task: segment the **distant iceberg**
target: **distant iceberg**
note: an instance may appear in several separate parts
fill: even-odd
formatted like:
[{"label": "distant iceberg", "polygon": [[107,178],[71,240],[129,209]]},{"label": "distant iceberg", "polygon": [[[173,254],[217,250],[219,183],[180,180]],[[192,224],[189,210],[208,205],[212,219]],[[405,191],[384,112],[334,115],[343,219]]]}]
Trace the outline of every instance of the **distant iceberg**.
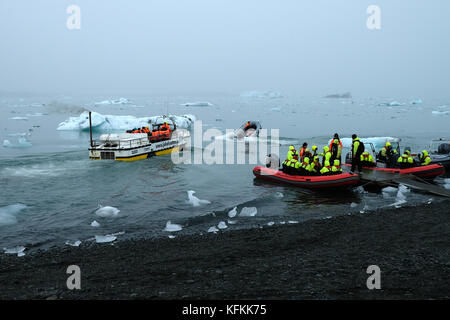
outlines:
[{"label": "distant iceberg", "polygon": [[397,101],[391,101],[393,102],[385,103],[379,103],[378,106],[391,106],[389,107],[396,106],[403,106],[404,104],[405,103],[401,103]]},{"label": "distant iceberg", "polygon": [[24,148],[31,147],[32,145],[32,143],[28,141],[25,137],[20,137],[17,143],[13,143],[10,141],[6,139],[3,142],[3,147],[12,148]]},{"label": "distant iceberg", "polygon": [[[175,116],[177,115],[162,116],[144,117],[140,118],[133,116],[105,115],[96,112],[92,112],[91,115],[93,129],[97,131],[122,130],[128,130],[137,127],[147,126],[151,123],[161,123],[165,121],[169,123],[174,123],[178,128],[189,129],[196,119],[194,115],[189,115]],[[89,130],[89,112],[85,111],[77,117],[71,117],[58,125],[57,130],[64,131],[85,131]]]},{"label": "distant iceberg", "polygon": [[98,105],[112,105],[125,104],[129,104],[131,103],[129,99],[125,98],[120,98],[116,100],[105,100],[100,102],[96,102],[93,104]]},{"label": "distant iceberg", "polygon": [[449,115],[450,113],[450,111],[432,111],[432,115],[438,115],[436,116],[443,115]]},{"label": "distant iceberg", "polygon": [[243,98],[255,98],[272,99],[283,98],[283,94],[281,92],[275,91],[248,91],[241,93],[240,97]]},{"label": "distant iceberg", "polygon": [[212,106],[212,104],[208,102],[187,102],[189,103],[180,104],[183,106],[190,106],[199,107]]},{"label": "distant iceberg", "polygon": [[420,99],[416,99],[418,100],[414,100],[410,102],[411,105],[415,105],[422,104],[422,100]]},{"label": "distant iceberg", "polygon": [[[381,148],[387,143],[385,142],[396,142],[400,141],[399,138],[389,137],[370,137],[366,138],[360,138],[360,140],[364,143],[372,143],[376,149]],[[343,145],[343,147],[350,148],[352,144],[352,138],[342,138],[340,139]],[[332,142],[331,141],[330,139],[328,143]]]},{"label": "distant iceberg", "polygon": [[351,93],[349,92],[345,92],[347,93],[339,94],[330,94],[325,96],[325,98],[340,98],[351,99],[352,97]]}]

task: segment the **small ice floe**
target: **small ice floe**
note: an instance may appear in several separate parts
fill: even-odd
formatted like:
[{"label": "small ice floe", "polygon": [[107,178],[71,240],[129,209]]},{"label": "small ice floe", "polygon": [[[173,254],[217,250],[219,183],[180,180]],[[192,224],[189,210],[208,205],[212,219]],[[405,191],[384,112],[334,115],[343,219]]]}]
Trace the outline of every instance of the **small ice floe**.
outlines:
[{"label": "small ice floe", "polygon": [[353,202],[350,204],[351,209],[352,208],[358,207],[357,206],[357,204]]},{"label": "small ice floe", "polygon": [[209,228],[207,232],[210,233],[217,233],[219,230],[214,226],[213,226]]},{"label": "small ice floe", "polygon": [[410,192],[410,190],[405,186],[401,184],[400,183],[398,190],[396,198],[398,201],[407,199],[406,198],[406,193]]},{"label": "small ice floe", "polygon": [[237,213],[237,207],[234,207],[233,209],[228,212],[228,216],[231,218],[235,217]]},{"label": "small ice floe", "polygon": [[229,220],[228,218],[228,222],[227,220],[228,224],[235,224],[238,222],[235,220]]},{"label": "small ice floe", "polygon": [[10,148],[24,148],[31,147],[32,145],[32,143],[28,141],[25,137],[22,137],[18,138],[18,143],[13,143],[10,141],[6,139],[3,142],[3,147]]},{"label": "small ice floe", "polygon": [[271,221],[267,223],[268,226],[272,226],[276,223],[272,221]]},{"label": "small ice floe", "polygon": [[18,203],[18,204],[9,205],[4,207],[0,207],[0,226],[5,225],[9,225],[14,224],[18,222],[16,216],[18,213],[27,207],[26,205]]},{"label": "small ice floe", "polygon": [[208,102],[190,102],[182,104],[181,103],[182,106],[193,107],[203,107],[212,106],[212,104]]},{"label": "small ice floe", "polygon": [[194,196],[195,192],[196,191],[190,190],[188,192],[187,190],[189,202],[190,203],[195,207],[199,206],[202,204],[210,204],[211,202],[207,200],[202,200]]},{"label": "small ice floe", "polygon": [[389,103],[389,106],[400,106],[405,105],[397,101],[393,101]]},{"label": "small ice floe", "polygon": [[94,213],[98,216],[101,217],[116,217],[120,211],[120,210],[114,207],[108,206],[101,206],[100,204],[100,208]]},{"label": "small ice floe", "polygon": [[285,221],[281,221],[280,224],[283,225],[287,223]]},{"label": "small ice floe", "polygon": [[283,98],[283,94],[281,92],[275,91],[258,91],[252,90],[254,91],[248,91],[241,93],[240,97],[243,98],[253,98],[272,99]]},{"label": "small ice floe", "polygon": [[165,228],[164,227],[163,231],[170,232],[176,232],[182,230],[182,226],[178,224],[172,224],[171,221],[167,221]]},{"label": "small ice floe", "polygon": [[284,197],[283,193],[279,192],[276,192],[275,195],[276,198],[283,198]]},{"label": "small ice floe", "polygon": [[23,246],[15,246],[17,247],[9,248],[4,248],[4,253],[7,254],[17,254],[18,257],[24,256],[25,254],[24,252],[26,248]]},{"label": "small ice floe", "polygon": [[71,246],[76,247],[80,246],[81,242],[80,240],[75,240],[77,241],[66,241],[65,244]]},{"label": "small ice floe", "polygon": [[430,197],[427,201],[427,204],[431,204],[433,201],[432,197],[431,199]]},{"label": "small ice floe", "polygon": [[444,115],[450,115],[450,111],[432,111],[432,115],[437,115],[435,116]]},{"label": "small ice floe", "polygon": [[130,102],[130,100],[126,98],[118,98],[120,99],[112,100],[106,100],[99,102],[95,102],[94,105],[110,105],[125,104],[129,104]]},{"label": "small ice floe", "polygon": [[9,119],[13,120],[19,120],[28,121],[28,117],[13,117]]},{"label": "small ice floe", "polygon": [[417,105],[422,104],[422,100],[420,99],[416,99],[418,100],[414,100],[409,103],[412,105]]},{"label": "small ice floe", "polygon": [[173,235],[168,235],[168,238],[173,239],[176,237]]},{"label": "small ice floe", "polygon": [[100,227],[100,225],[95,219],[91,224],[92,227]]},{"label": "small ice floe", "polygon": [[114,235],[95,235],[95,239],[96,243],[107,243],[115,241],[118,238]]},{"label": "small ice floe", "polygon": [[228,228],[228,227],[224,221],[220,221],[222,222],[219,222],[218,227],[218,229],[224,229]]},{"label": "small ice floe", "polygon": [[388,206],[392,206],[396,208],[400,208],[402,204],[406,203],[408,201],[404,200],[399,200],[394,203]]},{"label": "small ice floe", "polygon": [[257,213],[257,208],[255,207],[243,207],[239,215],[239,216],[244,217],[252,217],[256,215]]},{"label": "small ice floe", "polygon": [[445,185],[444,183],[444,188],[449,189],[450,189],[450,179],[445,179],[444,181]]},{"label": "small ice floe", "polygon": [[299,221],[295,221],[291,220],[287,222],[290,224],[297,224],[298,222]]}]

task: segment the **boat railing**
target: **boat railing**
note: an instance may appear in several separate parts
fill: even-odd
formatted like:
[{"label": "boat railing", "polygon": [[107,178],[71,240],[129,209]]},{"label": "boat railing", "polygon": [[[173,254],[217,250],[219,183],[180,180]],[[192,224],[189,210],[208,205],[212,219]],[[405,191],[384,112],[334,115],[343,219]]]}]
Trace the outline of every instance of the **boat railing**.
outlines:
[{"label": "boat railing", "polygon": [[171,139],[172,137],[172,132],[167,138],[167,134],[162,134],[154,136],[148,135],[150,136],[131,139],[117,140],[92,140],[92,148],[105,148],[124,149],[135,148],[144,146],[149,144]]}]

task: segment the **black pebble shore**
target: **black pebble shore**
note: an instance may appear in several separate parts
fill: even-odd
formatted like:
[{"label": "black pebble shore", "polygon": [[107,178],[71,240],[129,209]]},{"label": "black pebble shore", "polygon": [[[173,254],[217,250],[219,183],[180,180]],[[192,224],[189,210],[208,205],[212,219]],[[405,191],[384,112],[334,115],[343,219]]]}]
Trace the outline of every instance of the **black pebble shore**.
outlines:
[{"label": "black pebble shore", "polygon": [[[443,201],[415,207],[392,208],[319,220],[311,220],[304,223],[268,226],[259,229],[227,231],[220,233],[157,239],[125,240],[112,244],[93,244],[89,246],[53,248],[20,257],[13,255],[0,254],[0,299],[235,299],[450,299],[450,201]],[[81,270],[81,290],[68,290],[66,285],[67,277],[66,270],[69,265],[78,265]],[[366,272],[369,265],[378,265],[381,270],[381,289],[369,290],[365,284],[369,276]]]}]

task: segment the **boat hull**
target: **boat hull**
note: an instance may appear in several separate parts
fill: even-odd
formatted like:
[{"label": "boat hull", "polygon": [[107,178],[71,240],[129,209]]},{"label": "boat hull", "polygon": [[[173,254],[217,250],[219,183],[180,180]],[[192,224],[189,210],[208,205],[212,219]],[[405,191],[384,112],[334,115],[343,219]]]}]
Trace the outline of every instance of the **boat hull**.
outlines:
[{"label": "boat hull", "polygon": [[298,187],[317,190],[342,189],[356,187],[360,182],[358,174],[349,173],[345,173],[334,175],[312,176],[302,176],[285,174],[281,171],[259,166],[258,166],[253,169],[254,176],[258,179],[279,183],[286,184]]},{"label": "boat hull", "polygon": [[[368,167],[363,167],[363,171],[370,172],[376,171],[391,174],[410,174],[420,178],[428,180],[432,180],[441,175],[445,174],[445,167],[439,164],[432,164],[425,166],[419,166],[405,169],[395,168],[390,168]],[[346,164],[342,164],[345,166],[351,166]]]}]

